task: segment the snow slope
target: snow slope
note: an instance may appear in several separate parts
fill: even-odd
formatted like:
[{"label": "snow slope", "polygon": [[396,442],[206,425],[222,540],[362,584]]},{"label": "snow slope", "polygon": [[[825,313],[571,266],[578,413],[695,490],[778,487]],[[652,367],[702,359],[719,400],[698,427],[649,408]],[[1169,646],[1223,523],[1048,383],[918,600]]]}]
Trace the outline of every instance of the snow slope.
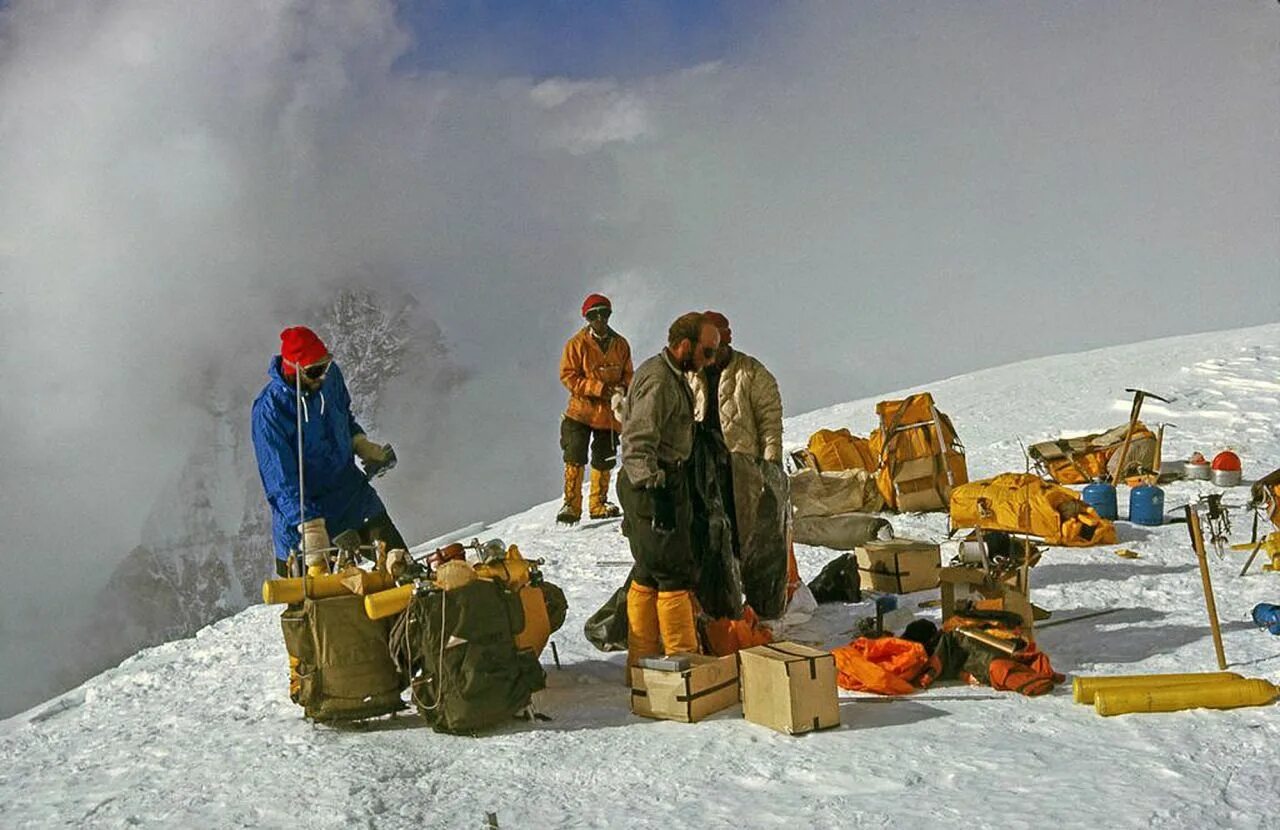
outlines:
[{"label": "snow slope", "polygon": [[[24,826],[304,827],[479,827],[492,811],[503,827],[859,827],[957,820],[978,826],[1266,827],[1280,806],[1271,765],[1280,731],[1272,708],[1103,718],[1071,702],[1069,684],[1043,699],[947,684],[902,700],[845,696],[841,728],[793,739],[745,722],[734,709],[694,726],[631,717],[618,654],[602,655],[583,640],[581,626],[624,576],[626,568],[595,563],[630,557],[615,522],[565,531],[554,527],[553,501],[485,529],[548,561],[546,571],[569,595],[570,619],[555,637],[564,670],[548,666],[548,689],[535,698],[550,723],[516,723],[481,739],[438,735],[409,715],[346,730],[312,726],[287,699],[285,658],[275,608],[253,607],[185,639],[149,649],[43,706],[0,724],[0,825]],[[1170,406],[1147,405],[1143,419],[1179,424],[1166,438],[1168,459],[1232,446],[1245,458],[1246,479],[1280,466],[1280,325],[1044,358],[928,385],[968,446],[972,478],[1024,468],[1019,445],[1066,432],[1097,430],[1124,421],[1130,403],[1123,387],[1139,386],[1178,400]],[[1061,618],[1099,609],[1122,608],[1115,614],[1044,630],[1040,643],[1064,673],[1131,673],[1215,668],[1198,576],[1184,525],[1141,528],[1119,523],[1120,544],[1141,552],[1140,560],[1120,559],[1109,548],[1050,551],[1032,574],[1035,601]],[[1244,553],[1210,556],[1228,658],[1240,672],[1280,681],[1280,642],[1246,622],[1253,603],[1280,599],[1280,575],[1237,576]],[[786,441],[797,446],[818,426],[871,429],[877,397],[788,419]],[[824,606],[810,626],[840,643],[865,606]],[[898,534],[943,538],[944,515],[892,517]],[[1183,482],[1167,488],[1169,510],[1211,486]],[[827,550],[799,549],[801,572],[810,577],[831,555]],[[1235,541],[1248,538],[1247,515],[1236,511]],[[1243,504],[1248,491],[1237,487],[1228,501]]]}]

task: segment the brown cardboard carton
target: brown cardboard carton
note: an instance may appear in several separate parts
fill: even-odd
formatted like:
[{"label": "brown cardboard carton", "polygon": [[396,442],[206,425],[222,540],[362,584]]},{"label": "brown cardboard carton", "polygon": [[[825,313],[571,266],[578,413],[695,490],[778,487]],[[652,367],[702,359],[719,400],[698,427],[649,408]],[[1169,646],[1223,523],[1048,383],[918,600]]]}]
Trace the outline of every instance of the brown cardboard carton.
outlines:
[{"label": "brown cardboard carton", "polygon": [[630,669],[632,712],[641,716],[689,722],[695,722],[737,703],[739,699],[738,666],[735,654],[722,657],[702,655],[680,655],[676,666],[687,658],[689,667],[682,670],[665,670],[635,666]]},{"label": "brown cardboard carton", "polygon": [[792,642],[779,642],[755,647],[739,652],[744,718],[787,734],[795,734],[840,725],[835,663],[831,653]]},{"label": "brown cardboard carton", "polygon": [[859,567],[870,579],[871,590],[899,594],[931,589],[939,586],[940,550],[938,545],[924,541],[900,538],[886,541],[869,541],[855,551]]}]

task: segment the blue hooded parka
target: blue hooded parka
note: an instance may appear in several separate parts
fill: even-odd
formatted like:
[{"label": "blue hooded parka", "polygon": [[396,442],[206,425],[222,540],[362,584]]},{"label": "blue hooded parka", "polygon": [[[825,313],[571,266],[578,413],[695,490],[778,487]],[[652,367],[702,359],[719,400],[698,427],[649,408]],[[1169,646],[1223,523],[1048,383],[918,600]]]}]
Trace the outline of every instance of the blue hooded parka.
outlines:
[{"label": "blue hooded parka", "polygon": [[276,558],[286,559],[290,550],[298,550],[302,539],[298,527],[303,521],[323,517],[331,537],[350,529],[357,529],[370,519],[386,511],[379,497],[355,464],[352,441],[354,435],[365,432],[350,412],[350,396],[337,363],[331,365],[318,391],[303,394],[303,442],[305,486],[305,515],[300,514],[297,448],[297,395],[295,387],[281,372],[282,358],[277,354],[270,363],[268,383],[252,405],[252,437],[262,483],[273,514],[273,536]]}]

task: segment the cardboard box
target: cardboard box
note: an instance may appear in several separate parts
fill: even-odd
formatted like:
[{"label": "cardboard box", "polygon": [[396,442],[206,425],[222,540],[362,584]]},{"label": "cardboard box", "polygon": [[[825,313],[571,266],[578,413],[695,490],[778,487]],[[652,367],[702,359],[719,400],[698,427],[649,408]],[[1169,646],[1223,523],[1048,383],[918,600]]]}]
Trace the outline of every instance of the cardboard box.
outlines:
[{"label": "cardboard box", "polygon": [[797,734],[840,725],[835,663],[831,653],[791,642],[779,642],[755,647],[739,652],[744,717],[751,722],[766,726],[787,734]]},{"label": "cardboard box", "polygon": [[901,538],[885,541],[869,541],[855,551],[859,567],[870,580],[870,588],[876,591],[899,594],[931,589],[938,587],[941,564],[939,546],[929,542]]},{"label": "cardboard box", "polygon": [[631,667],[631,711],[638,715],[693,723],[737,703],[739,699],[739,676],[736,655],[718,657],[703,655],[673,655],[679,666],[687,658],[689,667],[682,670],[667,670],[637,666]]}]

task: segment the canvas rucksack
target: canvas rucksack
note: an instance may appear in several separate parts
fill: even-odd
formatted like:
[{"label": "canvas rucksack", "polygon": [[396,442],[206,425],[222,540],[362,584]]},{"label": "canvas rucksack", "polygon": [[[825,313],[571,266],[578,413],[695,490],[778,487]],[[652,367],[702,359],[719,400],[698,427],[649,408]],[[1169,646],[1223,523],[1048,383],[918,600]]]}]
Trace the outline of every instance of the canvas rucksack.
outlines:
[{"label": "canvas rucksack", "polygon": [[871,447],[879,453],[878,486],[887,505],[898,512],[922,512],[947,509],[951,488],[968,482],[965,452],[949,417],[938,411],[930,393],[918,393],[898,401],[882,401],[875,406],[881,426],[869,437]]},{"label": "canvas rucksack", "polygon": [[532,694],[545,687],[545,674],[532,648],[517,649],[516,638],[525,628],[525,615],[520,596],[499,582],[480,578],[450,590],[430,589],[414,597],[397,628],[394,647],[413,676],[410,695],[421,716],[439,732],[472,733],[505,722],[530,705]]},{"label": "canvas rucksack", "polygon": [[318,721],[356,720],[388,714],[405,707],[400,695],[406,684],[390,655],[388,647],[389,620],[370,620],[365,613],[362,596],[349,594],[325,599],[306,599],[302,603],[288,606],[280,617],[287,651],[294,665],[295,682],[291,684],[291,699],[304,708],[305,716]]}]

